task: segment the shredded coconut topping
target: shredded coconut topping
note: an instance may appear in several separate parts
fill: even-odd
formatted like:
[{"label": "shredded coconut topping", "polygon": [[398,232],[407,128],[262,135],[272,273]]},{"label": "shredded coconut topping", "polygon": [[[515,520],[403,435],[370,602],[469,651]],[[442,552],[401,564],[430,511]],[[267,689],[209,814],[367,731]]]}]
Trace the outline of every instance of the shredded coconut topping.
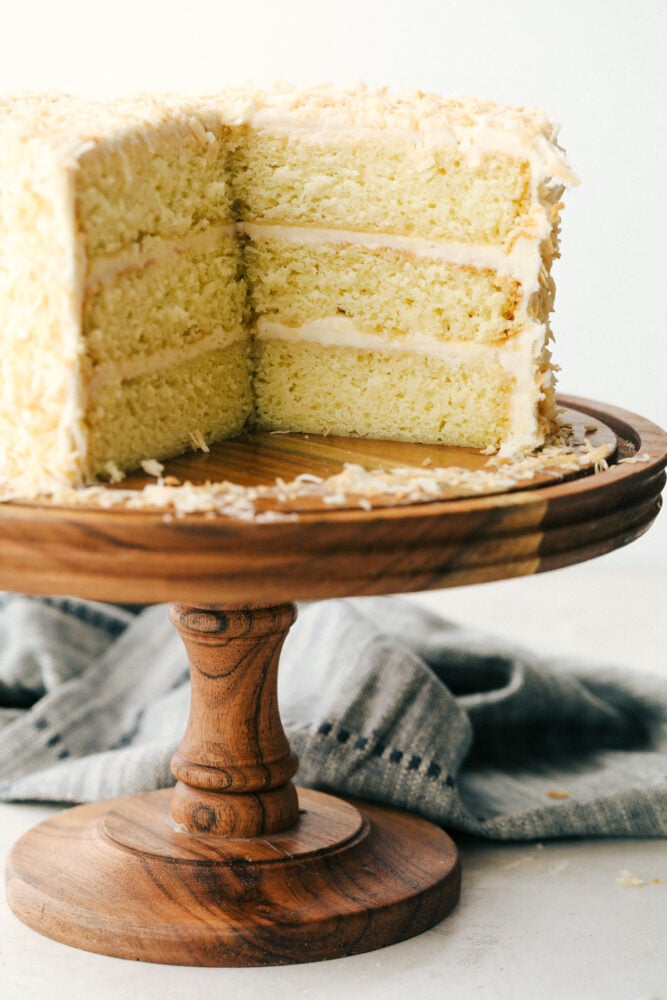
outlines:
[{"label": "shredded coconut topping", "polygon": [[[63,486],[46,493],[26,495],[7,492],[0,497],[0,502],[20,500],[47,500],[57,504],[164,511],[166,520],[202,513],[210,517],[226,517],[260,523],[295,519],[307,511],[341,508],[369,511],[376,507],[413,504],[504,492],[518,488],[542,475],[557,478],[585,472],[599,473],[608,467],[607,460],[615,446],[608,440],[595,447],[581,430],[577,433],[570,424],[563,423],[542,448],[532,453],[512,458],[503,458],[497,454],[488,458],[483,468],[420,466],[367,469],[356,463],[345,463],[341,471],[326,478],[305,472],[288,482],[278,477],[269,485],[247,486],[228,481],[195,484],[170,475],[162,477],[163,466],[155,460],[146,460],[142,465],[146,474],[157,476],[157,481],[136,489],[116,487],[123,475],[114,467],[108,469],[110,484],[78,488]],[[644,453],[634,459],[645,462],[649,456]]]},{"label": "shredded coconut topping", "polygon": [[154,459],[141,461],[141,467],[146,474],[158,478],[161,476],[164,470],[164,466],[159,462]]},{"label": "shredded coconut topping", "polygon": [[194,431],[189,435],[193,448],[200,450],[203,452],[208,453],[210,450],[208,445],[201,430]]}]

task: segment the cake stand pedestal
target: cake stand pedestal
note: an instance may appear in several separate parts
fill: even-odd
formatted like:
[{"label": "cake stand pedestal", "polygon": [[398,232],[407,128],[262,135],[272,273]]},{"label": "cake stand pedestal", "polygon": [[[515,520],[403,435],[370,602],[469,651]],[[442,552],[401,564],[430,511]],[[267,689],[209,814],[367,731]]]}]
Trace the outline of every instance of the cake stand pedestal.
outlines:
[{"label": "cake stand pedestal", "polygon": [[[155,511],[13,502],[0,506],[0,587],[34,593],[68,593],[109,601],[172,601],[171,619],[187,647],[192,679],[191,715],[183,741],[172,762],[176,787],[70,809],[30,830],[14,847],[6,869],[10,907],[28,926],[69,945],[119,957],[188,965],[269,965],[319,960],[371,950],[418,934],[442,919],[455,905],[460,888],[456,848],[444,831],[420,818],[378,804],[345,801],[291,784],[297,765],[280,722],[276,684],[280,648],[296,614],[290,600],[417,590],[516,576],[578,562],[628,543],[646,530],[659,510],[667,460],[667,435],[638,416],[580,400],[568,400],[572,412],[618,444],[608,470],[577,478],[546,478],[509,492],[383,507],[303,510],[295,520],[256,522],[199,514],[169,519]],[[440,464],[482,463],[476,453],[289,436],[257,435],[220,446],[212,457],[179,459],[166,472],[242,480],[336,470],[346,461],[421,465],[433,453]]]}]

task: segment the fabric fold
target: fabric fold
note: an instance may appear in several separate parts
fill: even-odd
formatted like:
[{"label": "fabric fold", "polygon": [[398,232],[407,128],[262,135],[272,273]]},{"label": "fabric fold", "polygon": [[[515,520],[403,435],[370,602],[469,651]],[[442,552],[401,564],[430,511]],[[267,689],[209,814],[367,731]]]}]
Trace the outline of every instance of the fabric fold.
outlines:
[{"label": "fabric fold", "polygon": [[[417,812],[450,829],[498,839],[539,839],[558,836],[616,836],[657,837],[667,835],[667,684],[651,678],[539,658],[522,649],[446,621],[407,598],[359,598],[300,605],[298,619],[285,641],[279,676],[279,696],[284,726],[300,762],[298,782],[341,794],[372,799]],[[79,601],[5,595],[0,602],[0,797],[7,800],[90,801],[172,784],[169,761],[184,732],[190,705],[186,653],[162,606],[134,609]]]}]

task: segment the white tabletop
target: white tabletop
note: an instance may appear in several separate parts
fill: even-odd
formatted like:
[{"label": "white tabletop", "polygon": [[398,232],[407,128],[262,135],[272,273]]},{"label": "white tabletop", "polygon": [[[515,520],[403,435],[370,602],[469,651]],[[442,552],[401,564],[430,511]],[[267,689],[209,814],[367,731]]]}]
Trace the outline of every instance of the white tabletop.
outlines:
[{"label": "white tabletop", "polygon": [[[458,837],[464,874],[461,903],[451,916],[423,936],[374,953],[324,963],[269,969],[196,969],[137,964],[78,951],[39,936],[18,922],[0,898],[0,997],[4,1000],[112,1000],[164,1000],[168,997],[291,1000],[302,997],[447,1000],[667,1000],[667,844],[663,841],[568,841],[502,845]],[[667,631],[664,612],[667,573],[658,568],[637,568],[617,554],[589,564],[531,578],[423,595],[416,597],[447,616],[515,640],[538,651],[667,675],[664,650]],[[52,812],[52,807],[0,803],[0,854],[4,857],[12,842],[25,830]]]}]

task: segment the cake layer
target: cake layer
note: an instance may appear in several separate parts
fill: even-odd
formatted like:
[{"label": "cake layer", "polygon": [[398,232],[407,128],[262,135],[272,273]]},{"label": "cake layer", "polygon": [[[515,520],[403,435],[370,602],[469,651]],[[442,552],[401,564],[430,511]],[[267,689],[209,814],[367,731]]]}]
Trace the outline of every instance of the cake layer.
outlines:
[{"label": "cake layer", "polygon": [[475,447],[500,444],[509,431],[514,381],[490,351],[487,360],[479,359],[474,369],[460,361],[400,351],[370,351],[352,347],[328,347],[314,343],[269,339],[255,342],[255,396],[258,424],[269,429],[324,434],[351,435]]},{"label": "cake layer", "polygon": [[238,332],[246,320],[246,289],[238,240],[226,229],[207,231],[201,236],[176,242],[153,241],[145,247],[141,255],[112,257],[96,261],[87,281],[84,299],[82,331],[86,339],[87,356],[94,366],[111,362],[130,362],[163,351],[184,349],[213,334],[220,340],[225,332],[230,332],[229,340],[238,338]]},{"label": "cake layer", "polygon": [[252,307],[255,315],[293,328],[323,318],[342,316],[352,320],[359,329],[383,339],[401,338],[409,331],[416,330],[435,339],[492,342],[501,341],[516,332],[515,316],[520,289],[517,282],[498,276],[490,270],[478,270],[439,260],[413,256],[407,251],[308,241],[300,244],[290,240],[264,238],[250,240],[243,251]]},{"label": "cake layer", "polygon": [[139,376],[133,379],[105,384],[98,389],[85,416],[88,434],[87,476],[107,476],[114,470],[135,468],[145,459],[166,457],[190,449],[203,441],[208,442],[240,433],[253,410],[250,376],[250,361],[247,343],[237,342],[225,348],[202,354],[173,366]]},{"label": "cake layer", "polygon": [[107,254],[140,240],[147,234],[177,236],[214,224],[232,221],[232,199],[227,170],[227,147],[222,138],[224,130],[207,128],[195,115],[179,114],[174,120],[161,123],[150,129],[136,126],[117,135],[113,133],[94,143],[78,159],[76,210],[88,255]]},{"label": "cake layer", "polygon": [[414,136],[397,133],[358,136],[297,129],[289,131],[239,129],[231,157],[232,185],[239,215],[244,220],[394,233],[438,239],[508,245],[525,227],[524,215],[530,207],[532,195],[529,163],[504,152],[492,152],[471,160],[453,143],[427,147]]}]

